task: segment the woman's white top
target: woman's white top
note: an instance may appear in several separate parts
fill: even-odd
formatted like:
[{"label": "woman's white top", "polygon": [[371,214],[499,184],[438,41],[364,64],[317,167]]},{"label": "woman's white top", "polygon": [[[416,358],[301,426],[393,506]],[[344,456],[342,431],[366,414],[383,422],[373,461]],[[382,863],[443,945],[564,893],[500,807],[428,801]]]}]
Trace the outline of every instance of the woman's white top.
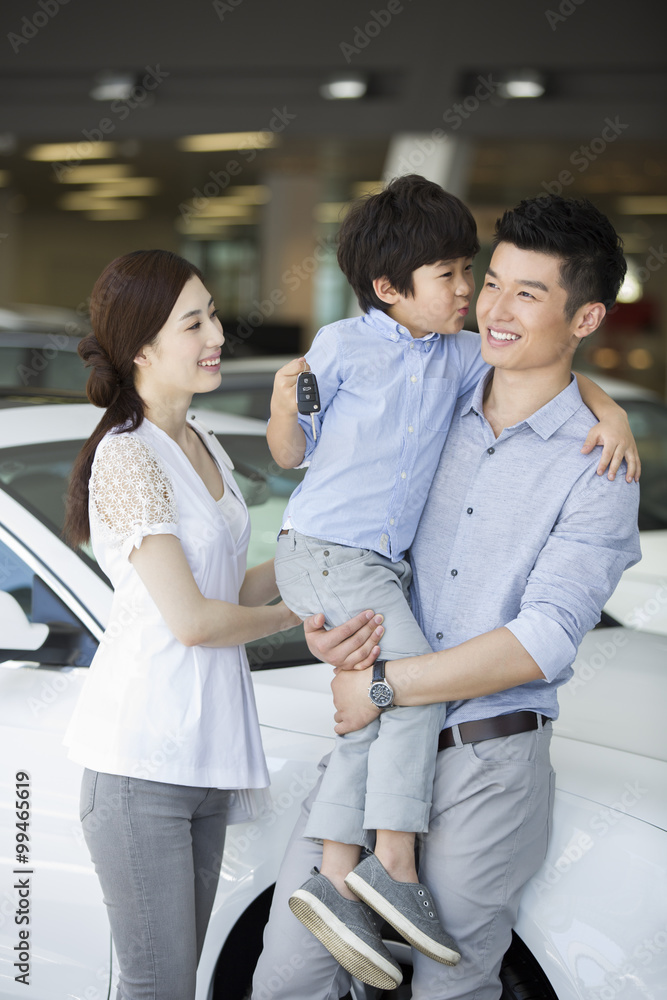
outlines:
[{"label": "woman's white top", "polygon": [[224,507],[232,509],[229,521],[179,446],[162,430],[146,419],[135,431],[107,434],[97,448],[91,474],[89,504],[92,546],[97,560],[115,588],[110,618],[64,740],[71,758],[92,770],[190,786],[242,789],[264,788],[269,784],[247,658],[243,647],[184,646],[172,634],[127,556],[147,535],[172,534],[179,539],[198,587],[205,597],[236,603],[245,572],[250,525],[247,509],[231,473],[232,463],[216,439],[193,418],[187,418],[218,465],[224,484]]}]

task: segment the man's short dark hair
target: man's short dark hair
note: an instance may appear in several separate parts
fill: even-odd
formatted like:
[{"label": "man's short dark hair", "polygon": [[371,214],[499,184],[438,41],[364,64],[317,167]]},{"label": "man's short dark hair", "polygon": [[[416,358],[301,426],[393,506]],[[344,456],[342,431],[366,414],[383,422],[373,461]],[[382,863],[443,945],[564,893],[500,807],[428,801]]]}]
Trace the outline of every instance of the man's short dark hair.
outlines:
[{"label": "man's short dark hair", "polygon": [[356,294],[361,309],[366,312],[373,307],[387,312],[389,305],[379,299],[373,288],[375,278],[386,277],[398,292],[405,296],[414,294],[413,272],[422,266],[455,259],[473,257],[479,250],[475,220],[468,208],[456,197],[444,191],[439,185],[415,174],[394,178],[382,192],[367,197],[354,204],[344,220],[339,234],[337,259],[340,267]]},{"label": "man's short dark hair", "polygon": [[627,269],[622,249],[623,243],[610,222],[590,201],[545,194],[533,199],[521,201],[515,209],[506,211],[496,224],[493,248],[503,241],[523,250],[530,250],[560,258],[560,283],[567,293],[565,317],[570,322],[580,307],[590,302],[602,302],[608,310],[614,304]]}]

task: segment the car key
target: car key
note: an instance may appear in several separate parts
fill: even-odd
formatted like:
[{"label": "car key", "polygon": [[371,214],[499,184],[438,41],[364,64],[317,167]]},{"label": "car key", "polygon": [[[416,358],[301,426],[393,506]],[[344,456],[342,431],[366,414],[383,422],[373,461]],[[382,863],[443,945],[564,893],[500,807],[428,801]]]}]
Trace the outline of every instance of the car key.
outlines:
[{"label": "car key", "polygon": [[314,418],[314,413],[320,411],[320,400],[316,377],[312,371],[301,372],[298,376],[296,388],[297,394],[297,407],[300,414],[310,414],[314,440],[317,441],[317,435]]}]

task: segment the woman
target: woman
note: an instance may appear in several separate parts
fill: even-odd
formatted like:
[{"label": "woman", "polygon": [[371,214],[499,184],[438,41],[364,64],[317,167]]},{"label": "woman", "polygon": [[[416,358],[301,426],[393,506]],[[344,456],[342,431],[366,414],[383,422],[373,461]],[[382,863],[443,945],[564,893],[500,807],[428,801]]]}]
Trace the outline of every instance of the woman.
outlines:
[{"label": "woman", "polygon": [[83,831],[103,890],[120,968],[117,998],[194,999],[196,970],[216,889],[227,823],[248,817],[253,791],[269,785],[243,642],[289,628],[300,621],[282,603],[266,606],[277,594],[272,560],[245,572],[250,521],[223,448],[187,414],[193,394],[218,387],[223,331],[198,269],[171,252],[137,251],[112,261],[97,281],[91,297],[92,334],[83,339],[78,351],[91,370],[87,388],[89,400],[107,411],[79,455],[70,484],[65,531],[74,546],[90,540],[99,563],[113,584],[114,596],[109,622],[66,736],[70,757],[85,766],[81,797]]}]

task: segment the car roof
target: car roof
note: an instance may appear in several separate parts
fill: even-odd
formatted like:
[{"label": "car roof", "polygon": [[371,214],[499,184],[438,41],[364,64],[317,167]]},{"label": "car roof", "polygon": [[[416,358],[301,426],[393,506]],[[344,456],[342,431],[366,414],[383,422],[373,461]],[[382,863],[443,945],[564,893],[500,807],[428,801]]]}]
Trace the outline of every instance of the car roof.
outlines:
[{"label": "car roof", "polygon": [[[42,403],[33,406],[8,407],[0,410],[0,439],[3,448],[67,440],[85,440],[93,431],[102,417],[102,410],[87,403],[59,404]],[[263,421],[210,410],[197,410],[196,406],[189,411],[207,429],[219,434],[242,434],[261,436],[265,434],[266,426]]]}]

